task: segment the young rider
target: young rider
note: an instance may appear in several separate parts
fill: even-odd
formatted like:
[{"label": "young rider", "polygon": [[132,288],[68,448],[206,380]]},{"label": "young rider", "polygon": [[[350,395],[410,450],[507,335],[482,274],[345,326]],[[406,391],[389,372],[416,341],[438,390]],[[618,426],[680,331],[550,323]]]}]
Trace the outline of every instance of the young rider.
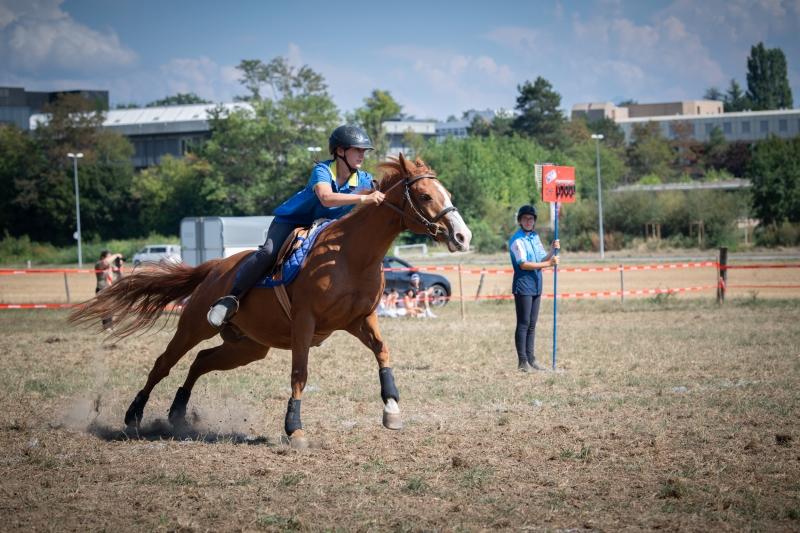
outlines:
[{"label": "young rider", "polygon": [[334,130],[329,139],[329,150],[333,158],[315,165],[306,186],[279,206],[274,213],[275,217],[269,228],[265,243],[241,264],[230,293],[213,304],[208,313],[207,317],[210,324],[218,328],[233,317],[238,309],[240,301],[250,289],[274,267],[279,251],[288,235],[297,227],[310,226],[317,218],[337,219],[345,215],[357,204],[379,205],[384,199],[384,193],[372,189],[374,180],[369,173],[360,169],[366,152],[374,147],[364,129],[354,125],[343,125]]},{"label": "young rider", "polygon": [[559,258],[554,252],[560,248],[559,240],[555,240],[552,244],[550,252],[546,252],[538,235],[534,230],[537,214],[535,207],[526,204],[517,211],[517,221],[521,227],[511,237],[508,244],[514,273],[512,290],[515,302],[516,316],[515,344],[518,360],[518,370],[526,372],[545,369],[536,363],[534,352],[535,329],[538,318],[542,288],[542,276],[541,269],[559,264]]}]

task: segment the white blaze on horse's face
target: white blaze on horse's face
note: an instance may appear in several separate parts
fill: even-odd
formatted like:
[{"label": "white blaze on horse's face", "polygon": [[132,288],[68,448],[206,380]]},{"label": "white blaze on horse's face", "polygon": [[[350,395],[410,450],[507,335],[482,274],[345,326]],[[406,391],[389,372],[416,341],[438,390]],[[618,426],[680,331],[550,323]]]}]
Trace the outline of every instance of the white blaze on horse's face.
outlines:
[{"label": "white blaze on horse's face", "polygon": [[[452,211],[445,215],[444,219],[447,226],[450,237],[447,242],[449,252],[462,251],[468,251],[472,234],[458,211]],[[433,182],[443,199],[443,209],[453,206],[449,194],[439,181],[437,180]]]}]

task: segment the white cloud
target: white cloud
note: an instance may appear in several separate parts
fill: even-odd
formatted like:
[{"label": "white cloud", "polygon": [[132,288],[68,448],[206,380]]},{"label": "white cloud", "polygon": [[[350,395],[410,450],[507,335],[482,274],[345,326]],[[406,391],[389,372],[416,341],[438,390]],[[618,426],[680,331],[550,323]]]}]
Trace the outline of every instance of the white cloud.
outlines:
[{"label": "white cloud", "polygon": [[233,67],[219,64],[207,57],[203,56],[194,58],[175,58],[160,67],[164,88],[167,94],[186,93],[193,92],[204,98],[214,101],[230,101],[235,94],[242,92],[238,79],[239,75],[237,70]]},{"label": "white cloud", "polygon": [[397,64],[393,78],[388,81],[398,88],[396,98],[404,107],[405,112],[421,117],[437,117],[460,110],[478,108],[495,107],[497,102],[504,102],[513,98],[514,76],[510,66],[498,63],[493,57],[483,54],[475,56],[437,48],[427,48],[416,46],[393,46],[380,51],[386,62]]},{"label": "white cloud", "polygon": [[0,55],[7,59],[6,67],[19,72],[37,72],[47,69],[54,70],[90,72],[130,66],[136,62],[138,55],[121,43],[114,31],[99,32],[77,22],[60,8],[61,0],[5,0],[0,9]]}]

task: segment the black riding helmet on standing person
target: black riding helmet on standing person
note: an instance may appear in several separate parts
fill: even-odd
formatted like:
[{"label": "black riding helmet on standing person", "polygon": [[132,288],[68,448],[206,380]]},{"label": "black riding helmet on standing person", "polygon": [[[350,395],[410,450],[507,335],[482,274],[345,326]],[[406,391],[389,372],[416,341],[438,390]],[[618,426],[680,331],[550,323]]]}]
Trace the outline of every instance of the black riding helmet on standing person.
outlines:
[{"label": "black riding helmet on standing person", "polygon": [[518,210],[516,218],[519,225],[521,218],[525,215],[530,215],[534,217],[534,219],[538,219],[538,213],[535,207],[531,205],[527,204],[520,207]]}]

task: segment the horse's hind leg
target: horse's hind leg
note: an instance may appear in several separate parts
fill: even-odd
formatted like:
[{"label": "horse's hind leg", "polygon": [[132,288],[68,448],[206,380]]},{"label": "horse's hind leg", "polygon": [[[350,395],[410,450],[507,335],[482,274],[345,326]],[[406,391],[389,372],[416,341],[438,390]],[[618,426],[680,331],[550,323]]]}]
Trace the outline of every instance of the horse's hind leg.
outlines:
[{"label": "horse's hind leg", "polygon": [[143,415],[143,411],[152,390],[158,383],[168,375],[171,369],[187,351],[204,339],[213,335],[201,328],[203,336],[190,333],[192,329],[188,324],[188,320],[183,320],[188,316],[184,314],[181,318],[176,332],[165,350],[156,360],[143,389],[139,391],[129,407],[125,415],[125,426],[138,426],[141,422]]},{"label": "horse's hind leg", "polygon": [[249,338],[245,337],[235,341],[226,341],[222,344],[213,348],[203,350],[199,352],[191,366],[183,386],[179,387],[169,411],[169,421],[174,425],[180,425],[185,424],[185,417],[187,405],[193,388],[198,378],[209,372],[217,370],[230,370],[264,358],[268,351],[269,347],[259,344]]},{"label": "horse's hind leg", "polygon": [[399,405],[399,393],[396,387],[390,361],[389,351],[381,336],[378,326],[377,314],[373,312],[362,321],[353,325],[348,331],[355,336],[374,353],[379,367],[379,377],[381,388],[381,396],[384,403],[383,424],[387,429],[402,429],[402,422]]}]

